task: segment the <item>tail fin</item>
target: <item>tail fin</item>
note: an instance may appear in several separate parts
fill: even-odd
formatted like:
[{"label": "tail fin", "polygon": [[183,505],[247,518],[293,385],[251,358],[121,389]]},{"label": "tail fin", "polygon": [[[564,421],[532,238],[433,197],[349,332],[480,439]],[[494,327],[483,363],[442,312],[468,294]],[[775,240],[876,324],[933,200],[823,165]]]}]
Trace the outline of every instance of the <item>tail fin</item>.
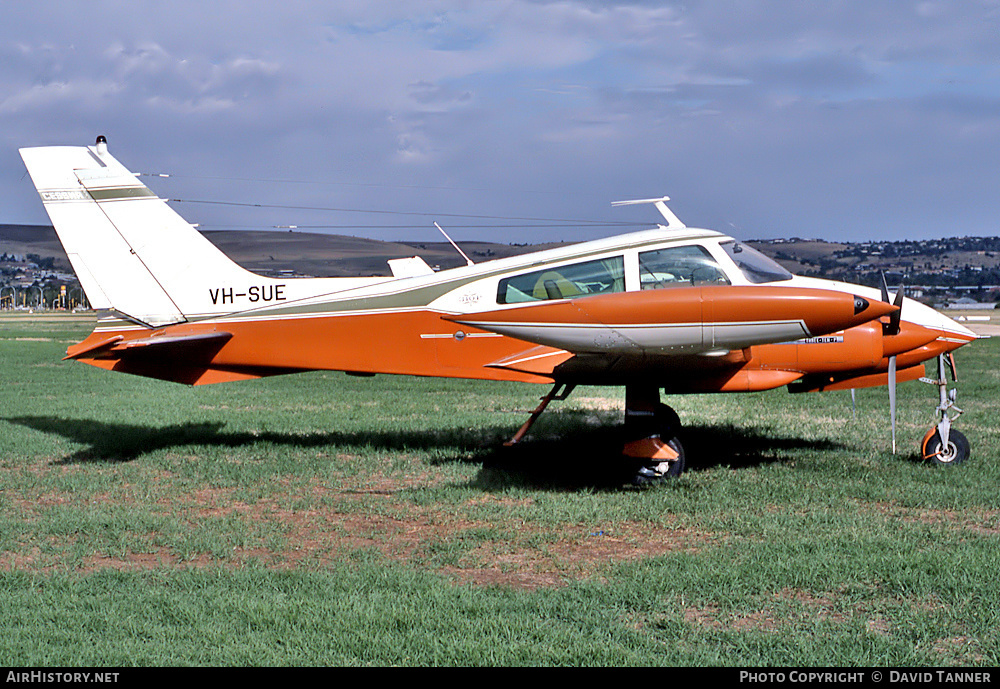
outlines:
[{"label": "tail fin", "polygon": [[213,245],[108,153],[105,138],[100,136],[94,146],[26,148],[19,150],[29,173],[91,305],[98,309],[108,309],[151,328],[183,322],[193,315],[205,314],[204,295],[208,283],[245,282],[249,276],[258,283],[269,281],[241,268]]}]

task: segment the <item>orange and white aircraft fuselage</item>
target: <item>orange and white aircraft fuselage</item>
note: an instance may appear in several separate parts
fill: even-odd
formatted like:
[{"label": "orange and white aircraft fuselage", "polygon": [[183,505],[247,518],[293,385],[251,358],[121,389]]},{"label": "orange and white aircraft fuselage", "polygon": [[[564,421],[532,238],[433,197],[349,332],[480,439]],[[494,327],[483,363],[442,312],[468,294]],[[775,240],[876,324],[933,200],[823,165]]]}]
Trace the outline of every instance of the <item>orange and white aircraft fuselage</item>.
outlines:
[{"label": "orange and white aircraft fuselage", "polygon": [[[359,374],[386,373],[555,384],[532,420],[560,390],[588,384],[614,384],[626,387],[626,426],[636,430],[622,453],[643,463],[637,481],[679,474],[685,463],[674,412],[659,402],[659,393],[747,392],[789,386],[790,390],[812,391],[885,385],[925,377],[924,361],[938,359],[941,378],[947,355],[976,336],[958,323],[898,292],[892,305],[886,291],[795,276],[746,245],[720,233],[684,227],[661,199],[652,199],[668,222],[654,229],[436,272],[417,257],[390,261],[393,277],[275,279],[254,274],[235,264],[111,156],[102,136],[94,146],[27,148],[20,152],[90,303],[101,313],[94,333],[67,351],[67,357],[107,369],[196,385],[310,370],[336,370]],[[924,454],[940,461],[961,461],[964,439],[950,427],[954,397],[943,394],[938,423],[924,441]]]}]

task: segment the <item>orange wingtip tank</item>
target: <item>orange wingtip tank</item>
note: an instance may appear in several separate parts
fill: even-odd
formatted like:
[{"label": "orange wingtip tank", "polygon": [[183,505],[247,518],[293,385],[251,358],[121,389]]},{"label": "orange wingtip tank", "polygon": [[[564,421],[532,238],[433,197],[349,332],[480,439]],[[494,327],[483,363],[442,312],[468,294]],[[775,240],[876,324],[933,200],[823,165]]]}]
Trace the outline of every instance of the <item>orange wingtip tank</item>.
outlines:
[{"label": "orange wingtip tank", "polygon": [[892,305],[833,290],[766,286],[706,286],[599,295],[445,317],[449,320],[517,338],[578,352],[637,351],[694,351],[721,348],[732,349],[826,334],[865,323],[898,310]]}]

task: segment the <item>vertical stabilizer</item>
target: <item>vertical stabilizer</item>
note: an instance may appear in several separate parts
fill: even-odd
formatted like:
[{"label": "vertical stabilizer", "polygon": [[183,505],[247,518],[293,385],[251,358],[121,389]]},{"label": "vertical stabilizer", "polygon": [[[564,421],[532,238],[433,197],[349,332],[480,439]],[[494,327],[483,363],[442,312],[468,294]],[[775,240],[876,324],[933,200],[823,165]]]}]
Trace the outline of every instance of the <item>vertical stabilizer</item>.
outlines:
[{"label": "vertical stabilizer", "polygon": [[204,293],[206,284],[252,279],[263,284],[268,280],[241,269],[109,154],[104,137],[99,137],[96,146],[23,148],[20,154],[92,307],[109,309],[152,327],[182,322],[192,315],[205,315]]}]

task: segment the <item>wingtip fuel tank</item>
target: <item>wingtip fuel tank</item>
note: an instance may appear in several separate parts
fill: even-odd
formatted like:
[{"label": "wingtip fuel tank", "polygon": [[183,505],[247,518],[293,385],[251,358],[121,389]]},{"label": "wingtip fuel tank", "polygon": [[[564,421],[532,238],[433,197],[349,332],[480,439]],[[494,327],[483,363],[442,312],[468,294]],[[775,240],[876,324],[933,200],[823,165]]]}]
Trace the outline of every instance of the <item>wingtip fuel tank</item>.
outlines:
[{"label": "wingtip fuel tank", "polygon": [[445,317],[455,322],[527,341],[579,352],[604,353],[618,352],[629,353],[694,353],[724,349],[740,349],[756,345],[783,342],[822,335],[853,327],[885,316],[899,310],[893,305],[831,290],[766,286],[704,286],[590,296]]}]

